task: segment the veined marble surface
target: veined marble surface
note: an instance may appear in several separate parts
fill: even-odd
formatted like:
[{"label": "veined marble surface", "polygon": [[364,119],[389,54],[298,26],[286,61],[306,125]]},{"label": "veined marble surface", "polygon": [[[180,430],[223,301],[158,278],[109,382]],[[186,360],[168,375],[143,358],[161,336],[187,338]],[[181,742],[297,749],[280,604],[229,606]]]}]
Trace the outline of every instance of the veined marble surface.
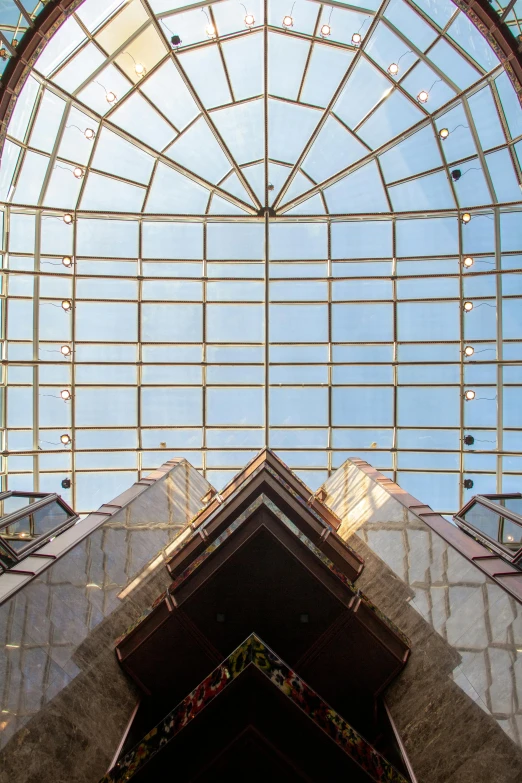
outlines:
[{"label": "veined marble surface", "polygon": [[348,459],[325,484],[325,502],[343,521],[338,533],[365,558],[365,567],[357,585],[412,639],[412,652],[409,664],[386,693],[386,700],[403,739],[419,783],[519,783],[522,779],[522,605],[479,569],[355,464]]},{"label": "veined marble surface", "polygon": [[[108,768],[120,741],[136,701],[133,686],[117,665],[113,642],[170,582],[163,559],[147,571],[147,565],[182,531],[202,505],[202,498],[210,488],[208,482],[185,461],[181,461],[98,527],[3,604],[0,609],[0,780],[4,783],[85,783],[100,779]],[[134,492],[129,491],[115,501],[122,506]],[[146,577],[139,584],[134,581],[145,569]],[[126,588],[127,594],[123,601],[117,596]]]}]

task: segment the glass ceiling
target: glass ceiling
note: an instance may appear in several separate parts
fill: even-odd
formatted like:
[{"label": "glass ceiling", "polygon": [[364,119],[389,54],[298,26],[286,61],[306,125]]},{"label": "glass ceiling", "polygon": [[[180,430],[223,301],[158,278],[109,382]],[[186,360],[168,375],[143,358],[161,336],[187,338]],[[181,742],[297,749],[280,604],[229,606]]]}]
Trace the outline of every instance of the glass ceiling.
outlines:
[{"label": "glass ceiling", "polygon": [[315,490],[350,454],[361,457],[442,513],[455,512],[473,493],[520,490],[522,461],[522,111],[512,84],[486,40],[450,0],[364,0],[364,6],[283,0],[181,4],[175,0],[86,0],[55,34],[32,67],[10,119],[1,167],[4,371],[4,486],[58,492],[80,513],[91,510],[170,457],[183,455],[219,488],[266,443]]}]

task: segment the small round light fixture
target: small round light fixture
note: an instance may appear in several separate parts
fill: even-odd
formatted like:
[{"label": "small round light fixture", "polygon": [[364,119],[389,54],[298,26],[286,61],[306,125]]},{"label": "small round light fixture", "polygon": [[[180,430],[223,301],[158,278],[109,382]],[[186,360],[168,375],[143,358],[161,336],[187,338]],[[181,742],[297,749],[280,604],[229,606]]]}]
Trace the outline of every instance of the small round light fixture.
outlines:
[{"label": "small round light fixture", "polygon": [[474,262],[474,260],[472,257],[468,256],[464,258],[462,263],[465,268],[469,268],[473,266]]},{"label": "small round light fixture", "polygon": [[473,480],[469,479],[465,479],[463,482],[463,485],[465,489],[472,489],[474,485],[474,484]]},{"label": "small round light fixture", "polygon": [[61,487],[64,489],[69,489],[71,486],[71,479],[67,478],[61,481]]},{"label": "small round light fixture", "polygon": [[71,392],[67,389],[65,389],[60,391],[60,396],[62,400],[67,401],[71,400]]},{"label": "small round light fixture", "polygon": [[457,182],[462,177],[462,173],[460,169],[455,169],[451,171],[451,176],[453,180],[453,181]]},{"label": "small round light fixture", "polygon": [[83,168],[79,167],[75,167],[73,170],[73,174],[75,178],[79,179],[83,178],[84,174],[85,173]]},{"label": "small round light fixture", "polygon": [[73,260],[70,256],[66,256],[62,258],[62,262],[63,266],[67,268],[71,268],[73,265]]},{"label": "small round light fixture", "polygon": [[463,224],[466,224],[470,222],[471,221],[471,217],[470,213],[466,213],[463,213],[461,219]]},{"label": "small round light fixture", "polygon": [[137,75],[141,77],[145,75],[146,73],[146,68],[142,63],[138,62],[136,62],[134,68],[136,75]]},{"label": "small round light fixture", "polygon": [[351,40],[352,44],[356,46],[360,45],[362,38],[361,34],[357,32],[352,35],[352,39]]},{"label": "small round light fixture", "polygon": [[117,99],[117,98],[116,94],[112,91],[111,92],[110,90],[106,92],[106,101],[110,104],[114,103]]},{"label": "small round light fixture", "polygon": [[417,96],[417,98],[418,102],[422,103],[426,103],[428,101],[429,95],[427,91],[423,90],[421,90]]},{"label": "small round light fixture", "polygon": [[65,344],[60,347],[60,353],[64,356],[69,356],[72,354],[72,350],[70,346]]},{"label": "small round light fixture", "polygon": [[465,390],[464,397],[466,401],[470,401],[474,400],[476,396],[476,392],[471,389]]},{"label": "small round light fixture", "polygon": [[473,303],[470,301],[465,301],[463,304],[463,308],[465,312],[471,312],[473,309]]},{"label": "small round light fixture", "polygon": [[331,32],[331,28],[329,24],[323,24],[320,30],[320,33],[322,37],[326,37],[330,36]]},{"label": "small round light fixture", "polygon": [[67,312],[71,310],[72,308],[72,301],[68,299],[64,299],[63,301],[62,299],[61,305],[62,309]]},{"label": "small round light fixture", "polygon": [[84,132],[84,136],[89,140],[93,140],[94,139],[96,134],[93,128],[86,128]]},{"label": "small round light fixture", "polygon": [[63,215],[63,222],[69,225],[73,223],[73,215],[69,213],[67,213]]},{"label": "small round light fixture", "polygon": [[6,48],[5,47],[1,47],[3,48],[0,48],[0,58],[5,61],[8,59],[8,52]]},{"label": "small round light fixture", "polygon": [[286,28],[294,27],[293,26],[293,20],[292,16],[288,15],[285,15],[282,22],[282,26]]},{"label": "small round light fixture", "polygon": [[205,31],[208,38],[212,39],[216,38],[216,30],[214,26],[215,25],[209,24],[205,27]]},{"label": "small round light fixture", "polygon": [[448,129],[449,128],[442,128],[439,132],[439,138],[443,141],[448,138],[448,137],[450,133]]},{"label": "small round light fixture", "polygon": [[465,445],[473,445],[475,441],[474,437],[471,435],[467,435],[464,437],[464,441]]},{"label": "small round light fixture", "polygon": [[395,76],[399,73],[399,65],[396,63],[391,63],[388,67],[387,71],[390,75]]},{"label": "small round light fixture", "polygon": [[63,445],[67,445],[71,443],[71,437],[67,434],[65,433],[60,436],[60,440]]},{"label": "small round light fixture", "polygon": [[247,13],[245,17],[244,18],[244,22],[246,26],[246,27],[251,28],[255,25],[255,17],[251,14]]},{"label": "small round light fixture", "polygon": [[474,354],[474,350],[473,346],[469,345],[466,345],[464,349],[464,354],[466,357],[470,357]]},{"label": "small round light fixture", "polygon": [[172,35],[171,39],[171,44],[174,48],[178,48],[181,45],[182,41],[179,35]]}]

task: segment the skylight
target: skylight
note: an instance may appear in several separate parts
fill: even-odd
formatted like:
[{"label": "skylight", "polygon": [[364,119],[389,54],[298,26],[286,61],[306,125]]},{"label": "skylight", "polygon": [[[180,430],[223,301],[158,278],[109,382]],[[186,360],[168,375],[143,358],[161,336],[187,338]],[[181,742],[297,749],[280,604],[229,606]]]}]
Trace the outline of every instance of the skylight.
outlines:
[{"label": "skylight", "polygon": [[172,456],[184,456],[219,488],[264,445],[269,446],[315,490],[349,455],[362,457],[441,513],[454,513],[472,494],[519,490],[522,461],[522,194],[522,111],[513,85],[486,39],[450,0],[323,5],[312,0],[197,3],[85,0],[47,43],[29,73],[9,122],[0,171],[3,229],[6,489],[57,491],[79,512],[87,512]]}]

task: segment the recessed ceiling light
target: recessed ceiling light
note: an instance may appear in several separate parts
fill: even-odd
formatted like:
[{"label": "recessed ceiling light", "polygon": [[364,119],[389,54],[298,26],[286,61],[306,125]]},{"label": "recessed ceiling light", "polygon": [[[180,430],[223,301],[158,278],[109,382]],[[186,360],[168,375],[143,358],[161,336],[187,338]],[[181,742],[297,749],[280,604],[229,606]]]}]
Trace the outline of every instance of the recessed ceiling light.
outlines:
[{"label": "recessed ceiling light", "polygon": [[391,63],[387,69],[389,74],[393,76],[397,75],[399,71],[399,67],[397,63]]},{"label": "recessed ceiling light", "polygon": [[473,303],[470,301],[465,301],[463,304],[463,308],[465,312],[469,312],[473,310]]},{"label": "recessed ceiling light", "polygon": [[429,95],[427,91],[423,90],[421,90],[417,96],[417,100],[421,103],[425,103],[428,101]]}]

